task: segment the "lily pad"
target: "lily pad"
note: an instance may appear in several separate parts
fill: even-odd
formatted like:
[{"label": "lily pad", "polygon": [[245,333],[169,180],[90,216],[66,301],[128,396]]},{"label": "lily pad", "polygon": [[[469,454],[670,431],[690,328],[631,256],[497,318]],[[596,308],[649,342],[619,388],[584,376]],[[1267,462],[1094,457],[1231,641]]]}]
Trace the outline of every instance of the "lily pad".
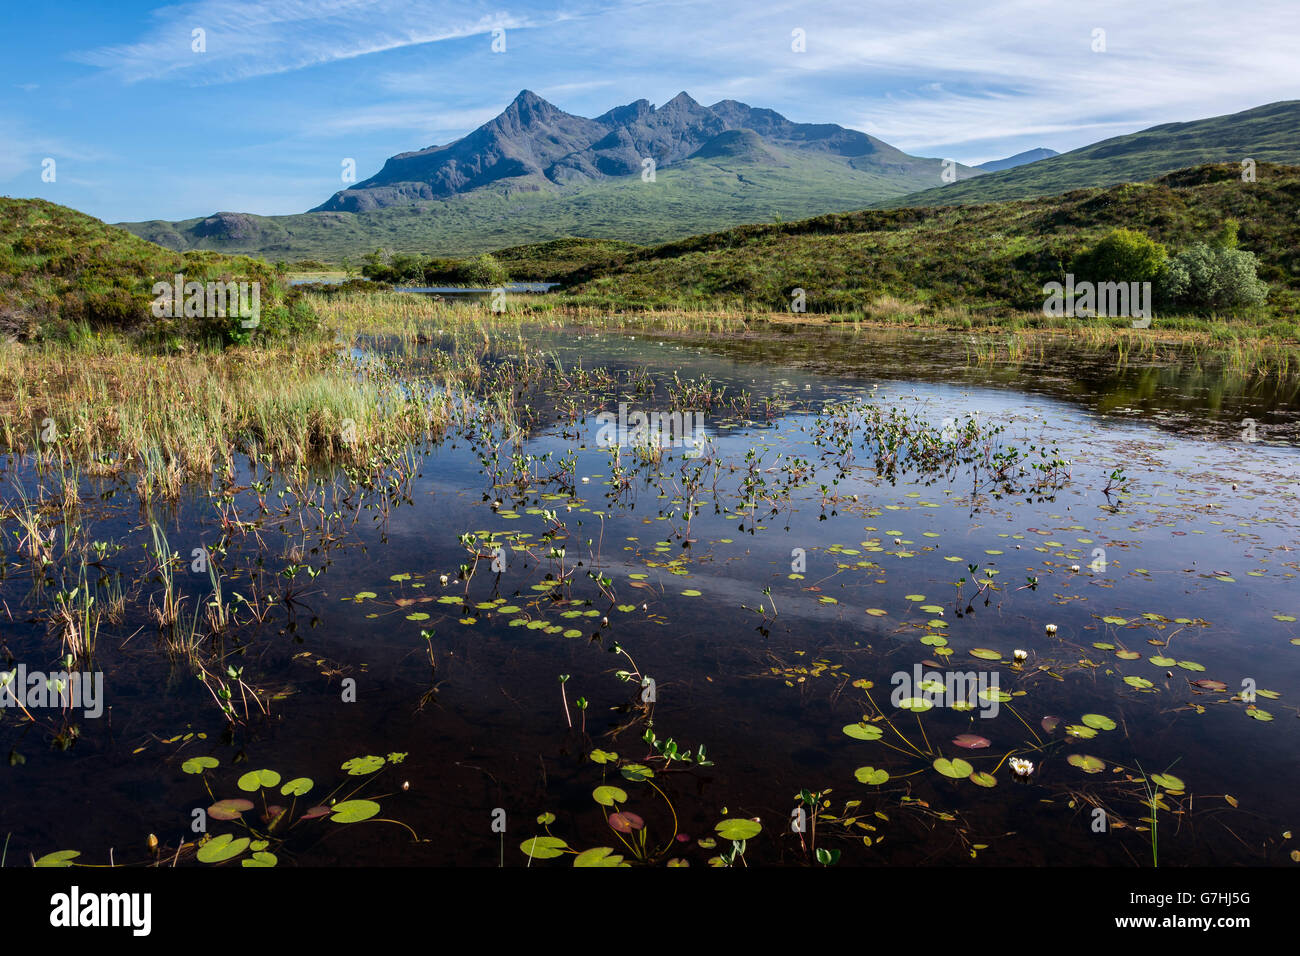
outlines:
[{"label": "lily pad", "polygon": [[188,774],[201,774],[204,770],[214,768],[219,765],[219,761],[215,758],[207,756],[189,758],[181,766],[182,771]]},{"label": "lily pad", "polygon": [[568,844],[560,838],[548,836],[538,836],[524,841],[521,845],[521,851],[527,856],[534,859],[547,859],[561,856]]},{"label": "lily pad", "polygon": [[997,782],[994,776],[986,772],[976,771],[971,774],[969,778],[972,782],[980,786],[988,788],[994,787]]},{"label": "lily pad", "polygon": [[623,790],[617,787],[611,786],[599,786],[593,792],[593,797],[596,802],[604,806],[612,806],[616,803],[625,803],[627,800],[627,793]]},{"label": "lily pad", "polygon": [[361,799],[354,799],[335,804],[331,808],[331,821],[339,823],[353,823],[372,818],[380,812],[381,806],[374,801]]},{"label": "lily pad", "polygon": [[1002,655],[998,651],[985,648],[975,648],[969,652],[971,656],[981,659],[990,660],[1000,660]]},{"label": "lily pad", "polygon": [[623,856],[614,852],[612,847],[597,847],[584,851],[576,856],[573,862],[573,867],[625,867],[630,866],[624,860]]},{"label": "lily pad", "polygon": [[1179,778],[1170,774],[1157,773],[1150,776],[1151,781],[1164,789],[1172,791],[1181,791],[1185,790],[1185,783]]},{"label": "lily pad", "polygon": [[262,769],[249,772],[241,776],[237,782],[237,786],[246,792],[254,792],[263,787],[274,787],[280,783],[281,777],[279,773],[272,770]]},{"label": "lily pad", "polygon": [[842,728],[843,733],[856,739],[868,741],[879,739],[884,733],[878,726],[858,723],[847,725]]},{"label": "lily pad", "polygon": [[70,850],[62,850],[47,854],[35,860],[34,866],[44,868],[64,868],[73,866],[71,860],[80,855],[80,851]]},{"label": "lily pad", "polygon": [[314,781],[309,778],[303,777],[292,779],[281,787],[281,794],[285,796],[300,796],[305,794],[311,790],[314,785]]},{"label": "lily pad", "polygon": [[1090,713],[1082,716],[1082,723],[1091,728],[1098,730],[1110,731],[1115,729],[1117,725],[1112,719],[1103,715]]},{"label": "lily pad", "polygon": [[232,834],[221,834],[206,842],[198,849],[196,856],[199,862],[216,864],[230,860],[240,855],[249,845],[250,839],[246,837],[234,838]]},{"label": "lily pad", "polygon": [[345,770],[351,775],[358,776],[372,773],[382,768],[385,763],[384,757],[369,755],[349,759],[341,765],[341,769]]},{"label": "lily pad", "polygon": [[952,741],[954,745],[968,749],[978,749],[990,747],[990,740],[984,737],[967,733],[956,736]]},{"label": "lily pad", "polygon": [[959,758],[950,759],[946,758],[938,758],[933,763],[934,768],[944,775],[954,779],[968,778],[973,771],[972,765]]},{"label": "lily pad", "polygon": [[208,808],[208,815],[215,819],[225,821],[238,819],[242,813],[254,808],[253,802],[242,799],[225,799],[215,803]]},{"label": "lily pad", "polygon": [[752,838],[761,832],[761,825],[757,822],[743,818],[727,818],[716,824],[715,829],[719,836],[726,840],[737,841],[744,841]]},{"label": "lily pad", "polygon": [[620,833],[628,833],[645,828],[644,820],[638,815],[629,811],[621,811],[610,815],[608,821],[611,827]]},{"label": "lily pad", "polygon": [[1088,755],[1072,754],[1067,757],[1067,763],[1080,769],[1087,773],[1098,773],[1105,769],[1105,763],[1099,758]]},{"label": "lily pad", "polygon": [[865,766],[857,769],[854,773],[856,779],[862,783],[877,786],[882,785],[890,779],[890,775],[886,770],[874,768],[869,766]]}]

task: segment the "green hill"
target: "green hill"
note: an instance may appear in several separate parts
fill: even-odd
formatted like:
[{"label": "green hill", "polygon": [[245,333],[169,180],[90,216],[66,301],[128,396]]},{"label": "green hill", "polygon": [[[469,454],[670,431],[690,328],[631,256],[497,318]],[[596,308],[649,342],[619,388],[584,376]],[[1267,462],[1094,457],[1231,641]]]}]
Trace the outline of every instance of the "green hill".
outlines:
[{"label": "green hill", "polygon": [[580,301],[635,307],[726,305],[777,311],[789,310],[793,289],[804,289],[808,312],[860,311],[885,298],[903,306],[1039,309],[1045,282],[1061,281],[1073,258],[1111,229],[1124,228],[1145,232],[1175,252],[1212,237],[1229,217],[1240,222],[1239,247],[1259,256],[1259,276],[1271,285],[1270,310],[1295,314],[1300,282],[1300,225],[1294,212],[1300,205],[1300,167],[1260,164],[1257,183],[1242,184],[1236,164],[1186,169],[1149,182],[1071,191],[1060,196],[968,206],[915,207],[826,215],[789,223],[745,226],[625,254],[616,260],[580,269],[564,279],[564,289]]},{"label": "green hill", "polygon": [[[77,324],[108,326],[124,330],[164,330],[164,326],[152,312],[154,284],[181,274],[185,281],[259,282],[260,328],[263,332],[310,321],[310,316],[278,274],[263,261],[211,252],[177,253],[82,213],[44,200],[0,198],[0,337],[30,338],[57,333]],[[238,325],[234,318],[214,322],[198,331],[229,333]],[[197,330],[187,324],[184,331]]]},{"label": "green hill", "polygon": [[1230,163],[1240,165],[1243,159],[1282,164],[1300,164],[1300,100],[1279,102],[1228,115],[1189,122],[1165,124],[1107,140],[1027,165],[945,185],[875,204],[880,207],[974,203],[1057,194],[1073,189],[1149,179],[1175,170],[1206,164]]},{"label": "green hill", "polygon": [[205,249],[264,255],[271,259],[315,258],[338,263],[379,247],[393,251],[445,256],[463,256],[573,235],[648,244],[734,225],[862,208],[886,197],[899,196],[940,180],[940,160],[918,160],[912,166],[856,168],[832,156],[776,148],[742,135],[717,143],[711,155],[692,158],[656,171],[655,182],[644,182],[639,174],[558,191],[528,190],[498,184],[442,199],[354,212],[326,211],[271,217],[229,212],[175,223],[157,221],[120,224],[142,238],[176,250]]}]

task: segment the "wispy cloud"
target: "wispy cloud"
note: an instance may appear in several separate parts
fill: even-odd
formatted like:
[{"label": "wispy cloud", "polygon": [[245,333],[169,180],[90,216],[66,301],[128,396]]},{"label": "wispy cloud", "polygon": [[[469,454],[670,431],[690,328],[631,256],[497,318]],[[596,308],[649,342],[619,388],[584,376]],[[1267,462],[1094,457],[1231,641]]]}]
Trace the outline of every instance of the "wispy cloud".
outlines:
[{"label": "wispy cloud", "polygon": [[156,11],[153,25],[139,41],[72,53],[73,60],[101,68],[128,83],[184,76],[196,84],[227,82],[266,75],[408,47],[488,34],[497,29],[522,29],[567,18],[570,14],[543,16],[513,16],[478,0],[416,0],[271,0],[267,2],[228,2],[203,0]]}]

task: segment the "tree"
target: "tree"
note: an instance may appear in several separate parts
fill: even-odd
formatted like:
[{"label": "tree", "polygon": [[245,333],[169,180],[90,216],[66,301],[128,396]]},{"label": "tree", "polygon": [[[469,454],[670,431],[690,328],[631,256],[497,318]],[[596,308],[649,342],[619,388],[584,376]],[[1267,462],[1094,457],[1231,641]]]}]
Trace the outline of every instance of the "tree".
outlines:
[{"label": "tree", "polygon": [[[1199,243],[1170,260],[1161,284],[1163,297],[1174,306],[1197,311],[1219,311],[1262,304],[1267,299],[1268,285],[1257,277],[1257,259],[1253,253],[1228,246]],[[1235,229],[1232,238],[1235,244]]]},{"label": "tree", "polygon": [[1077,256],[1072,266],[1077,279],[1095,282],[1156,282],[1163,272],[1169,255],[1165,246],[1141,233],[1119,227],[1102,239],[1091,249]]}]

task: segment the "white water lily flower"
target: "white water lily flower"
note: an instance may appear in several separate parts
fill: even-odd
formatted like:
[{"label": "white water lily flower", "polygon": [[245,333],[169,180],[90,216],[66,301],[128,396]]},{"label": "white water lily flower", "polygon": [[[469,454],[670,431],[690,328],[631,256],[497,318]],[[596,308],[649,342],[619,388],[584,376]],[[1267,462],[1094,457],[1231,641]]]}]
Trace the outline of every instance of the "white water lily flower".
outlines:
[{"label": "white water lily flower", "polygon": [[1052,636],[1057,633],[1057,625],[1048,623],[1045,627],[1046,635]]},{"label": "white water lily flower", "polygon": [[1014,659],[1018,662],[1022,662],[1026,660],[1028,656],[1028,652],[1021,649],[1016,649],[1013,653]]},{"label": "white water lily flower", "polygon": [[449,578],[446,574],[440,575],[440,582],[442,586],[447,586]]},{"label": "white water lily flower", "polygon": [[1075,564],[1070,566],[1070,571],[1077,574],[1081,570],[1079,565]]},{"label": "white water lily flower", "polygon": [[1033,773],[1034,765],[1031,761],[1020,758],[1011,758],[1009,762],[1011,768],[1014,774],[1020,778],[1027,778]]}]

